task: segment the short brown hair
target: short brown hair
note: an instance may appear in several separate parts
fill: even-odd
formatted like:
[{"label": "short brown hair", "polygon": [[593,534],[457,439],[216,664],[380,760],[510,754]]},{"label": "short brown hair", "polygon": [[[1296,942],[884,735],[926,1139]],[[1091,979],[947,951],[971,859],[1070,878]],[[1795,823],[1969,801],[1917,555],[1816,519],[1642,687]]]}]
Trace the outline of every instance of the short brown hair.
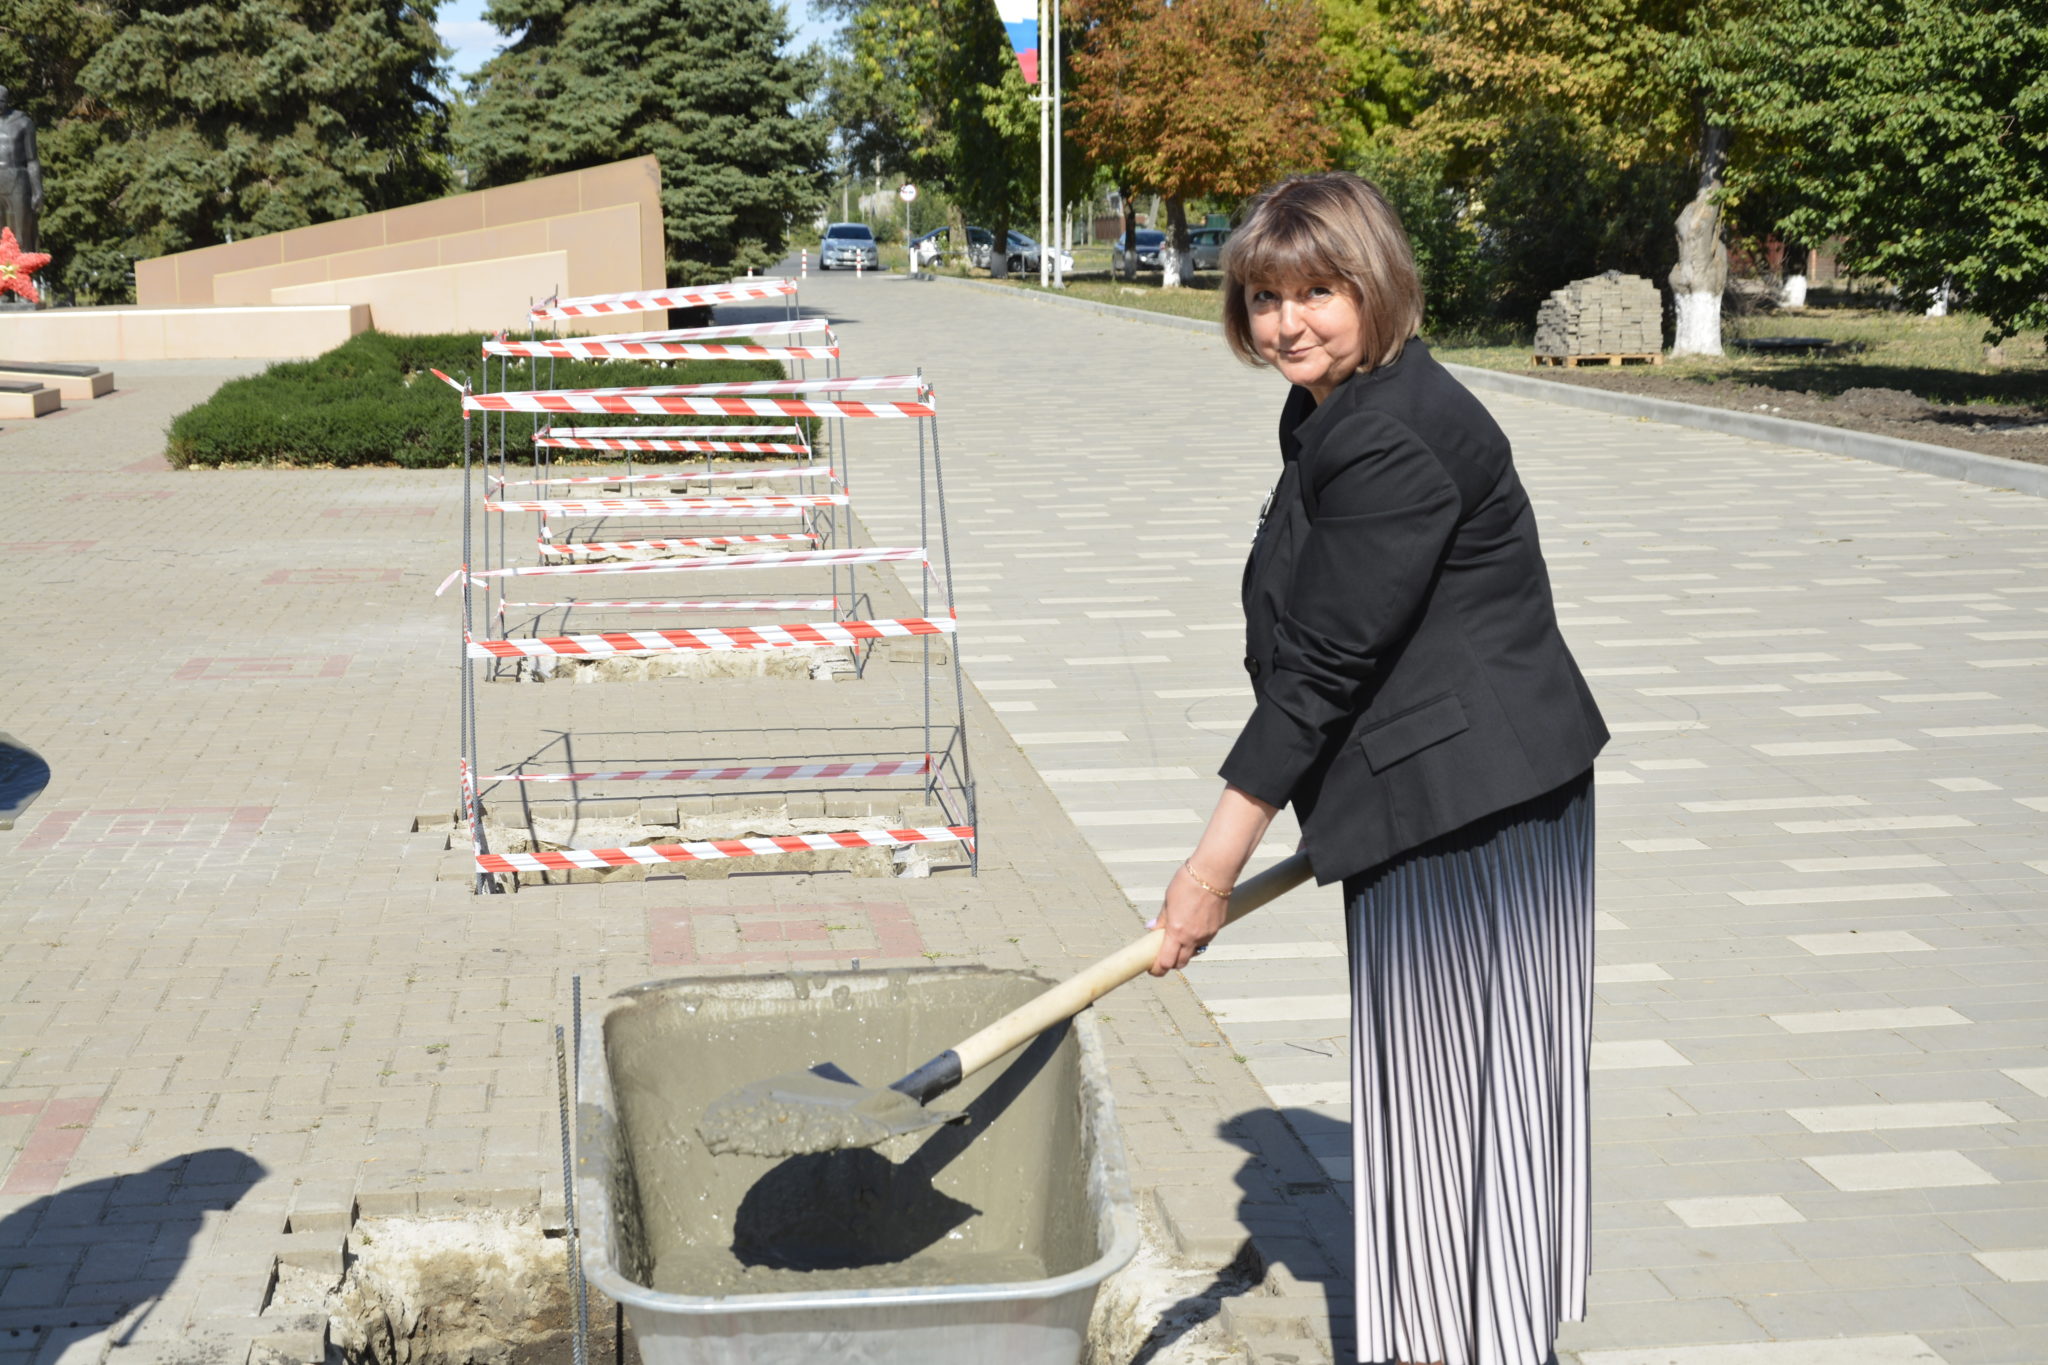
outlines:
[{"label": "short brown hair", "polygon": [[1331,172],[1292,177],[1269,187],[1248,204],[1242,225],[1230,236],[1223,253],[1223,331],[1232,350],[1249,365],[1266,364],[1253,345],[1247,291],[1287,279],[1307,279],[1344,289],[1361,309],[1367,370],[1393,362],[1423,322],[1423,294],[1411,247],[1396,210],[1372,183],[1351,173]]}]

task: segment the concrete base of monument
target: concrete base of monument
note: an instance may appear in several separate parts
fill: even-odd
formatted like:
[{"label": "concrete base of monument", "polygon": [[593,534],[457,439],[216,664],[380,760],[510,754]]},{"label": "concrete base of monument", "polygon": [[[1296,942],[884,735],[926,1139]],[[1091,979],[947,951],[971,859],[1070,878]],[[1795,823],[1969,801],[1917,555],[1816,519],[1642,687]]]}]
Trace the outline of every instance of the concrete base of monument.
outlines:
[{"label": "concrete base of monument", "polygon": [[132,306],[57,308],[17,311],[0,308],[0,354],[17,363],[53,362],[107,364],[114,362],[177,359],[258,359],[308,357],[325,352],[371,326],[371,310],[368,304],[339,303],[228,307],[141,308]]}]

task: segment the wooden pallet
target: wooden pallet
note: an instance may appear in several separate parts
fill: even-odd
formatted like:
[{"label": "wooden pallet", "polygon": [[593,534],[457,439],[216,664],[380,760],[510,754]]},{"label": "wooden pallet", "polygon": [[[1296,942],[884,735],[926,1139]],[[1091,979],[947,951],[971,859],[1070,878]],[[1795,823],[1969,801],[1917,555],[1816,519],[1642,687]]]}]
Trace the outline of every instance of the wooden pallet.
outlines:
[{"label": "wooden pallet", "polygon": [[1531,359],[1532,366],[1577,368],[1585,365],[1602,364],[1612,367],[1618,367],[1631,362],[1661,365],[1664,357],[1661,353],[1609,353],[1601,354],[1557,355],[1535,354]]}]

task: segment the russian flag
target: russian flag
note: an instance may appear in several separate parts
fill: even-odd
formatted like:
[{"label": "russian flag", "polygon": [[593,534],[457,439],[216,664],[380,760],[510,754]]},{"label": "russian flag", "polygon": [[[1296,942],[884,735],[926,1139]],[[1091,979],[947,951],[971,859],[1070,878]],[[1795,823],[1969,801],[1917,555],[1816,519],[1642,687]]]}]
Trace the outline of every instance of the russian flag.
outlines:
[{"label": "russian flag", "polygon": [[1038,8],[1036,0],[997,0],[997,9],[1027,84],[1038,84]]}]

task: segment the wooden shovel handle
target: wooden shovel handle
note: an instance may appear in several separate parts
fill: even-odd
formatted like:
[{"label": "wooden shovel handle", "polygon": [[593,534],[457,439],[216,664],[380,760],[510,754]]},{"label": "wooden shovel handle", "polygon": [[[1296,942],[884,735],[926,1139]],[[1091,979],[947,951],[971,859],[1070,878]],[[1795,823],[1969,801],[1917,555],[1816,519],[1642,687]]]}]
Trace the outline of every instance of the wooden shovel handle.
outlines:
[{"label": "wooden shovel handle", "polygon": [[[1071,1017],[1108,992],[1146,971],[1156,961],[1165,931],[1156,929],[1086,968],[964,1040],[952,1050],[958,1057],[962,1079],[1056,1024]],[[1297,852],[1274,866],[1239,884],[1231,895],[1225,922],[1230,924],[1307,881],[1312,873],[1306,853]]]}]

